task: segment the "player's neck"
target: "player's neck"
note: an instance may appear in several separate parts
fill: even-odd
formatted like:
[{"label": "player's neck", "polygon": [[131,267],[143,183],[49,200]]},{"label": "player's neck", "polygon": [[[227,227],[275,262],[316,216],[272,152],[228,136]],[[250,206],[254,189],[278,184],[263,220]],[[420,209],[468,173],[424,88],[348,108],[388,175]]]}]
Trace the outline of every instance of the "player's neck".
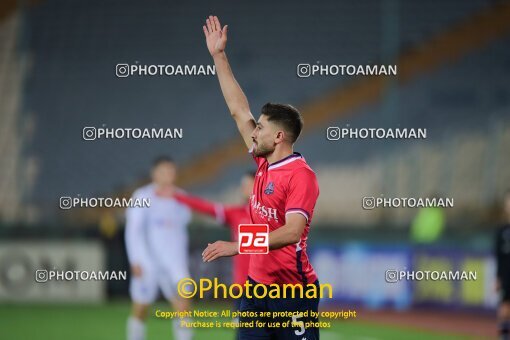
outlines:
[{"label": "player's neck", "polygon": [[267,156],[267,160],[269,164],[271,164],[279,161],[293,154],[293,150],[292,146],[290,146],[282,145],[281,147],[277,147],[274,152]]},{"label": "player's neck", "polygon": [[153,182],[154,185],[156,189],[160,189],[163,190],[168,189],[172,189],[173,187],[173,185],[159,183]]}]

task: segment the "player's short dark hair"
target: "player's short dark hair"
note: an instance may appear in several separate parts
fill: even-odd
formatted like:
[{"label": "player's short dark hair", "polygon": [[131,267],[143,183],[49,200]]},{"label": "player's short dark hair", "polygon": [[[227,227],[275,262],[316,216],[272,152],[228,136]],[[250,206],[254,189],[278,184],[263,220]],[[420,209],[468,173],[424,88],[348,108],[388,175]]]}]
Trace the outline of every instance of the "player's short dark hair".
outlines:
[{"label": "player's short dark hair", "polygon": [[293,144],[297,140],[300,134],[303,127],[303,120],[301,115],[299,111],[295,108],[289,104],[285,104],[267,103],[262,107],[261,114],[267,116],[268,120],[274,122],[278,124],[289,134],[290,140]]},{"label": "player's short dark hair", "polygon": [[164,155],[163,155],[155,158],[152,163],[152,167],[153,169],[160,165],[160,164],[167,163],[175,164],[173,160],[170,156]]}]

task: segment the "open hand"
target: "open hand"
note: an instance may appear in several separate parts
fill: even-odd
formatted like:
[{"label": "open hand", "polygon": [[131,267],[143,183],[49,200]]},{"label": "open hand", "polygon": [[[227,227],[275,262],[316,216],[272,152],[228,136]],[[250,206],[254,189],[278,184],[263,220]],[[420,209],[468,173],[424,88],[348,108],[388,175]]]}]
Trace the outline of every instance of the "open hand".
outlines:
[{"label": "open hand", "polygon": [[238,243],[236,242],[216,241],[215,243],[209,244],[202,254],[203,260],[205,262],[210,262],[218,258],[222,257],[226,257],[233,256],[238,254]]},{"label": "open hand", "polygon": [[214,16],[210,16],[206,21],[206,25],[203,26],[203,29],[206,39],[207,46],[210,53],[213,57],[218,54],[223,52],[225,49],[227,41],[227,29],[228,25],[225,25],[222,30],[218,17]]}]

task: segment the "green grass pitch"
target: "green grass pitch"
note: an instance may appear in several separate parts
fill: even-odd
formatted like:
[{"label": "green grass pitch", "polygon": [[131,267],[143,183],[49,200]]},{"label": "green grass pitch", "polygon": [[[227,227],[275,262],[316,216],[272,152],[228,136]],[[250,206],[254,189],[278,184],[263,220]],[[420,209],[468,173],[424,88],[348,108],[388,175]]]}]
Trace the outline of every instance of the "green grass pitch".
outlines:
[{"label": "green grass pitch", "polygon": [[[96,340],[125,339],[126,318],[130,309],[128,301],[97,305],[22,305],[6,304],[0,305],[0,339],[17,340],[27,339],[42,340]],[[437,333],[432,331],[426,332],[404,326],[400,327],[387,325],[372,324],[359,320],[345,320],[333,322],[331,328],[321,330],[321,339],[325,340],[344,339],[365,340],[386,339],[391,340],[406,339],[467,339],[466,337]],[[152,307],[151,314],[148,319],[148,339],[172,339],[172,330],[171,321],[154,317],[154,313],[158,308],[166,311],[170,308],[161,302]],[[234,339],[234,331],[216,328],[211,330],[203,329],[195,329],[194,340],[225,339]],[[202,305],[195,306],[196,309],[221,310],[229,305]]]}]

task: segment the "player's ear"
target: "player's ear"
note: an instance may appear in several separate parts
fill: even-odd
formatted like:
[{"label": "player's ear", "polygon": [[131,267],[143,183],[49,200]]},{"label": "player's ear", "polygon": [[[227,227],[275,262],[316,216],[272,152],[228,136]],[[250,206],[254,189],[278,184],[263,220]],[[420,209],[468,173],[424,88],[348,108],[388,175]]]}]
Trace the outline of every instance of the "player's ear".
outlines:
[{"label": "player's ear", "polygon": [[284,141],[285,137],[285,132],[282,130],[277,130],[275,136],[275,144],[278,144]]}]

